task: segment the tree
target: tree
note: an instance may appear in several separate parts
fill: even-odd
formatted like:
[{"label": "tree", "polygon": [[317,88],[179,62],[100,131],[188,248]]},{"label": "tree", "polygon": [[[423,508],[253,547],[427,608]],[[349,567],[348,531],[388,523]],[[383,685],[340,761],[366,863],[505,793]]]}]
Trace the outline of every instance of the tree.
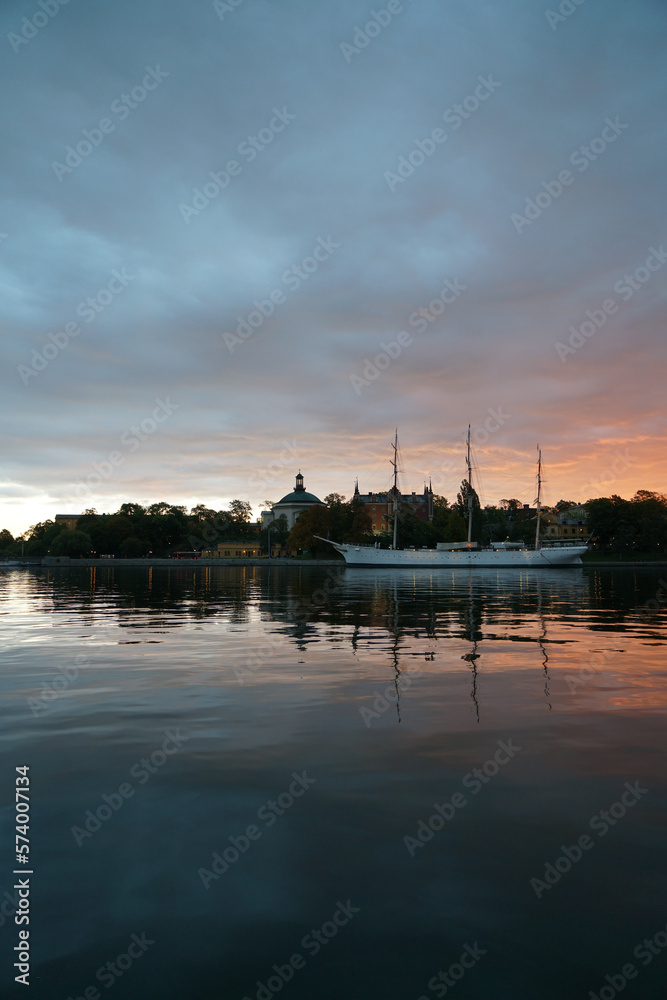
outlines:
[{"label": "tree", "polygon": [[483,523],[482,527],[484,542],[502,541],[507,539],[509,532],[509,525],[511,517],[508,514],[507,510],[498,506],[488,505],[482,510]]},{"label": "tree", "polygon": [[56,539],[51,547],[50,551],[51,555],[58,556],[67,556],[74,558],[84,556],[89,554],[92,548],[92,542],[90,536],[84,532],[77,529],[69,529],[61,532]]},{"label": "tree", "polygon": [[136,537],[132,536],[122,540],[119,551],[121,556],[125,558],[140,558],[146,555],[146,543]]},{"label": "tree", "polygon": [[238,524],[245,524],[250,521],[252,513],[252,505],[246,500],[233,499],[229,505],[229,509],[233,519]]},{"label": "tree", "polygon": [[373,538],[372,531],[372,518],[367,506],[360,498],[353,498],[349,503],[343,506],[348,507],[349,515],[349,524],[346,541],[357,544],[370,542]]},{"label": "tree", "polygon": [[629,502],[632,515],[636,530],[636,548],[641,551],[662,551],[667,545],[667,497],[661,494],[640,489]]},{"label": "tree", "polygon": [[500,499],[500,507],[505,510],[514,512],[518,510],[522,507],[521,501],[515,498],[510,499]]},{"label": "tree", "polygon": [[203,504],[198,504],[197,506],[193,507],[190,513],[190,517],[200,524],[207,521],[213,520],[215,517],[215,511],[207,507]]},{"label": "tree", "polygon": [[290,531],[286,516],[283,514],[269,523],[267,527],[262,530],[262,542],[263,546],[268,552],[269,542],[272,550],[274,546],[279,545],[281,549],[284,547]]},{"label": "tree", "polygon": [[[460,516],[467,516],[468,510],[468,498],[471,497],[473,509],[481,509],[479,498],[474,488],[469,484],[467,480],[462,480],[455,505]],[[508,503],[513,503],[516,501],[508,501]],[[518,501],[515,502],[519,505]]]},{"label": "tree", "polygon": [[479,498],[474,488],[470,486],[467,480],[463,480],[458,493],[456,502],[453,506],[454,511],[464,520],[467,527],[469,514],[468,505],[468,497],[472,499],[473,518],[472,523],[473,528],[472,535],[474,540],[481,541],[481,531],[482,527],[481,508]]},{"label": "tree", "polygon": [[467,522],[453,507],[449,512],[437,540],[448,542],[458,542],[467,540]]},{"label": "tree", "polygon": [[40,522],[32,526],[28,529],[27,536],[34,539],[42,539],[49,528],[55,527],[55,522],[49,519],[43,522]]},{"label": "tree", "polygon": [[121,505],[117,513],[133,518],[139,518],[147,512],[144,507],[137,503],[128,502]]},{"label": "tree", "polygon": [[336,541],[352,541],[352,537],[348,537],[354,516],[351,506],[346,503],[343,495],[335,492],[327,495],[324,502],[326,503],[328,512],[328,531],[323,533],[325,537],[329,537]]},{"label": "tree", "polygon": [[51,520],[39,523],[30,527],[26,535],[27,540],[24,547],[24,554],[28,556],[45,556],[49,551],[51,545],[56,538],[63,530],[62,526]]},{"label": "tree", "polygon": [[0,554],[4,557],[8,554],[11,546],[13,547],[14,539],[11,533],[6,529],[2,529],[0,532]]},{"label": "tree", "polygon": [[331,508],[335,506],[339,506],[345,503],[345,496],[338,493],[334,492],[327,495],[324,499],[324,503]]},{"label": "tree", "polygon": [[147,513],[152,516],[158,516],[166,514],[171,510],[171,505],[164,501],[162,502],[157,502],[153,504],[147,509]]},{"label": "tree", "polygon": [[328,508],[319,505],[315,505],[301,513],[295,522],[287,538],[286,543],[289,548],[298,549],[306,549],[314,554],[321,551],[327,550],[331,551],[331,547],[313,536],[320,536],[326,538],[329,530],[330,514]]},{"label": "tree", "polygon": [[[398,545],[404,547],[421,547],[429,544],[432,540],[432,531],[431,524],[420,520],[410,505],[406,503],[400,503],[398,510]],[[391,533],[393,542],[393,523]]]},{"label": "tree", "polygon": [[634,541],[635,529],[630,501],[625,500],[616,494],[609,498],[599,498],[588,500],[586,504],[587,512],[587,519],[590,529],[597,537],[602,547],[610,546],[615,551],[623,551],[632,546]]},{"label": "tree", "polygon": [[124,539],[137,533],[137,529],[130,518],[120,514],[94,516],[91,520],[81,519],[76,527],[88,534],[91,539],[93,550],[99,553],[111,554],[116,552]]},{"label": "tree", "polygon": [[576,501],[567,501],[562,499],[559,500],[554,509],[560,513],[561,512],[577,505]]}]

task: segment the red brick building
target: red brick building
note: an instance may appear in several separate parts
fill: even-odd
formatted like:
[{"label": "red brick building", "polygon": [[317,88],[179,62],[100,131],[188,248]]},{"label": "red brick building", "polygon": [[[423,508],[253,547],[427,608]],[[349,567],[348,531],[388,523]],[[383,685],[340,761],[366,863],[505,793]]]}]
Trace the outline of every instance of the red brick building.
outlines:
[{"label": "red brick building", "polygon": [[[367,507],[372,519],[372,528],[375,533],[391,530],[394,495],[394,487],[384,492],[361,494],[356,481],[353,499],[362,501]],[[433,517],[433,492],[431,486],[425,484],[423,493],[398,494],[399,504],[407,505],[416,518],[422,521],[431,521]]]}]

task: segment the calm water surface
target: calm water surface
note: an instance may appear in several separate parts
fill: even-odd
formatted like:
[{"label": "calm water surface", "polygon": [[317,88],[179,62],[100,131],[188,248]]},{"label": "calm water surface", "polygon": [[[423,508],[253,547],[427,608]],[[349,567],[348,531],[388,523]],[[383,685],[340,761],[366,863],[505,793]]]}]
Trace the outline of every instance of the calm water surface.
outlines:
[{"label": "calm water surface", "polygon": [[[452,997],[456,1000],[609,1000],[620,991],[627,1000],[664,998],[667,974],[665,715],[667,696],[662,570],[458,571],[374,571],[316,567],[139,569],[118,567],[9,571],[0,576],[2,824],[0,938],[2,996],[50,1000],[97,996],[154,1000],[348,1000]],[[14,768],[30,765],[32,804],[31,987],[14,984],[11,958],[18,930],[13,921]]]}]

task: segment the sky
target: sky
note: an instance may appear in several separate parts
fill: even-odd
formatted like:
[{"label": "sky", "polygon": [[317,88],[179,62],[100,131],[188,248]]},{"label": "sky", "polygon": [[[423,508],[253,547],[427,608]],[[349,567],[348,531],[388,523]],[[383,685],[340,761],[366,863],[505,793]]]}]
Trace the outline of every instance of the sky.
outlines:
[{"label": "sky", "polygon": [[225,507],[235,497],[259,504],[290,492],[298,469],[315,495],[384,489],[391,481],[391,442],[398,427],[403,491],[419,491],[430,477],[436,492],[454,499],[465,470],[465,434],[470,423],[481,502],[534,501],[536,446],[543,450],[546,503],[651,490],[666,492],[664,381],[667,264],[664,179],[667,6],[660,0],[584,0],[445,3],[441,0],[315,3],[302,0],[117,0],[113,4],[90,0],[6,0],[0,12],[4,113],[0,226],[3,436],[0,526],[17,533],[56,514],[116,510],[125,501]]}]

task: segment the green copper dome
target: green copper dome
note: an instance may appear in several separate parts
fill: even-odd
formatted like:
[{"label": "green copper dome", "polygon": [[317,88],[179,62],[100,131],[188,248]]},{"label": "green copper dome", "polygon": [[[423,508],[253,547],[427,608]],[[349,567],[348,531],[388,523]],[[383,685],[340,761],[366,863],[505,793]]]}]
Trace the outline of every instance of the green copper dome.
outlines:
[{"label": "green copper dome", "polygon": [[321,504],[322,502],[314,495],[305,491],[303,483],[303,475],[299,472],[296,477],[295,489],[289,494],[283,497],[276,506],[283,504]]},{"label": "green copper dome", "polygon": [[281,499],[276,506],[283,504],[291,504],[295,503],[300,504],[314,503],[318,504],[323,503],[314,495],[305,491],[297,491],[295,490]]}]

